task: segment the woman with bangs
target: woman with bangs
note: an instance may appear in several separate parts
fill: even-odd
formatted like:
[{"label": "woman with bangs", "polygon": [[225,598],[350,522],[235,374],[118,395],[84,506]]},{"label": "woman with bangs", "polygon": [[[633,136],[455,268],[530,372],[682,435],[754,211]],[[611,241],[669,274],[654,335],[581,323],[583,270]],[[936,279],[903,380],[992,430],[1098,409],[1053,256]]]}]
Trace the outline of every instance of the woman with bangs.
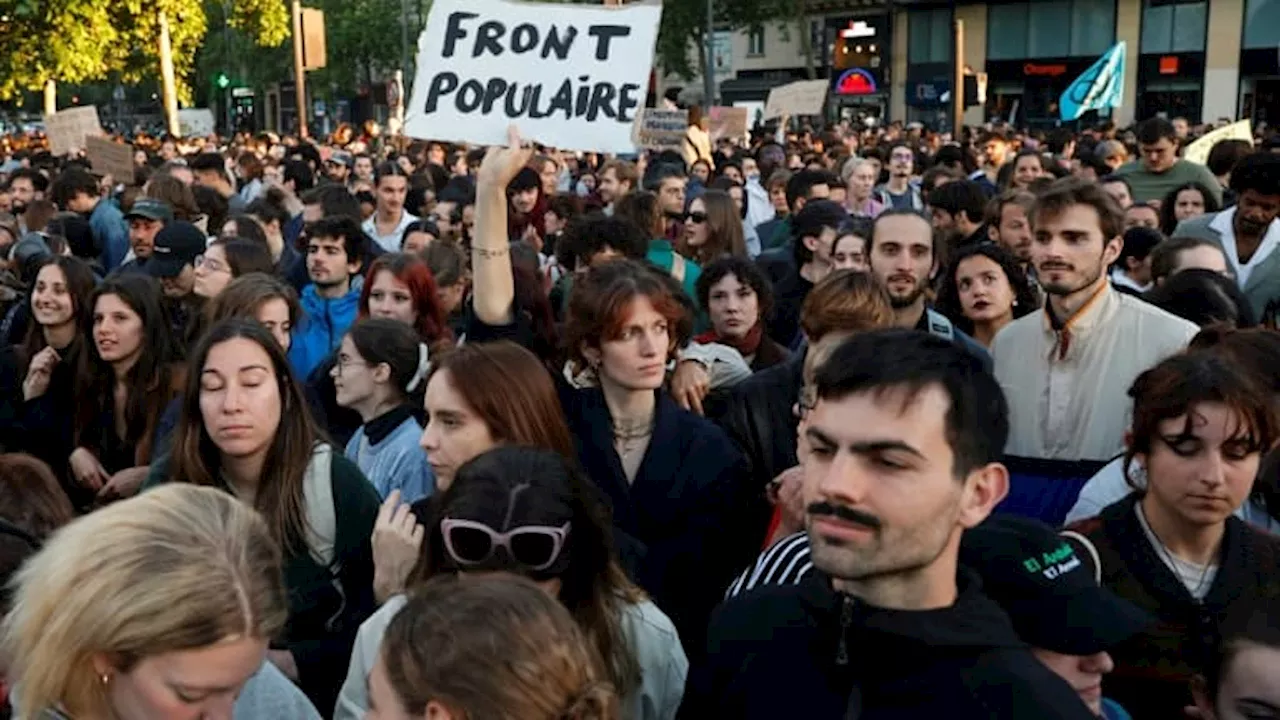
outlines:
[{"label": "woman with bangs", "polygon": [[1070,527],[1090,541],[1100,561],[1103,585],[1157,617],[1157,625],[1112,652],[1116,668],[1104,681],[1103,692],[1138,717],[1178,717],[1194,702],[1187,688],[1198,669],[1211,657],[1219,637],[1246,621],[1257,603],[1280,596],[1274,570],[1280,563],[1280,539],[1251,526],[1233,515],[1250,495],[1263,454],[1274,445],[1280,431],[1273,397],[1238,365],[1214,353],[1195,351],[1168,359],[1139,376],[1129,391],[1134,400],[1133,421],[1124,463],[1131,473],[1145,478],[1141,488],[1103,510],[1099,516]]},{"label": "woman with bangs", "polygon": [[[563,342],[574,384],[557,374],[563,409],[577,442],[581,466],[610,499],[616,529],[645,546],[637,579],[678,626],[686,647],[701,648],[707,620],[735,569],[748,559],[732,542],[746,506],[741,489],[748,486],[746,460],[720,428],[678,406],[663,388],[668,364],[691,334],[691,312],[680,302],[674,281],[660,271],[634,261],[618,260],[595,265],[577,279],[568,304]],[[478,322],[493,329],[516,324],[510,255],[504,228],[507,213],[503,190],[532,154],[512,128],[510,147],[491,147],[481,167],[477,189],[477,227],[472,249],[475,269],[474,313]]]}]

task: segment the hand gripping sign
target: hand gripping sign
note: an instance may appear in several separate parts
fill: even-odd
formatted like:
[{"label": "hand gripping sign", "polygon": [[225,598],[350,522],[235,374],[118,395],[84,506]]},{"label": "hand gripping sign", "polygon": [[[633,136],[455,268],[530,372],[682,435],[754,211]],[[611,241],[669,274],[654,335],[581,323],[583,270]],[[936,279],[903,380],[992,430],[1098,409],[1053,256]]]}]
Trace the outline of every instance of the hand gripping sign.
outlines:
[{"label": "hand gripping sign", "polygon": [[418,69],[407,114],[405,133],[416,138],[490,145],[503,144],[509,125],[517,122],[527,138],[559,149],[621,153],[636,152],[631,131],[645,100],[661,14],[660,1],[634,3],[621,8],[492,0],[435,0],[418,45]]}]

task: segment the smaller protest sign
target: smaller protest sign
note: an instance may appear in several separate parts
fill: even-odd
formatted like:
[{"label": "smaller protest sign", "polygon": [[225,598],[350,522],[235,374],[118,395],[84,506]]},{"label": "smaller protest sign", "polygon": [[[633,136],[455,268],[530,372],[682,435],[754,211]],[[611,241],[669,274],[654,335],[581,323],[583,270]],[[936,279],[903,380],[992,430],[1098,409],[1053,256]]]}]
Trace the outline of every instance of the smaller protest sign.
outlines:
[{"label": "smaller protest sign", "polygon": [[810,81],[799,81],[773,88],[769,93],[763,118],[768,120],[784,116],[815,115],[821,114],[826,101],[829,85],[827,80],[814,80]]},{"label": "smaller protest sign", "polygon": [[216,123],[212,111],[207,108],[187,108],[178,111],[178,116],[181,136],[190,138],[199,137],[204,137],[215,133]]},{"label": "smaller protest sign", "polygon": [[636,127],[636,144],[643,149],[658,151],[671,150],[682,151],[688,128],[688,112],[684,110],[667,110],[655,108],[648,108],[641,111]]},{"label": "smaller protest sign", "polygon": [[85,148],[85,137],[103,135],[96,106],[83,106],[65,109],[44,117],[45,129],[51,152],[55,157]]},{"label": "smaller protest sign", "polygon": [[134,180],[134,148],[130,145],[117,143],[105,137],[89,136],[86,140],[86,154],[95,172],[101,175],[111,175],[116,182],[131,185]]},{"label": "smaller protest sign", "polygon": [[711,108],[709,114],[709,134],[713,142],[722,138],[742,138],[746,136],[748,131],[748,109],[744,107],[733,107],[717,106]]},{"label": "smaller protest sign", "polygon": [[1253,143],[1253,134],[1251,122],[1248,118],[1228,125],[1208,133],[1190,144],[1184,150],[1183,159],[1202,165],[1206,164],[1208,156],[1214,145],[1223,140],[1244,140]]}]

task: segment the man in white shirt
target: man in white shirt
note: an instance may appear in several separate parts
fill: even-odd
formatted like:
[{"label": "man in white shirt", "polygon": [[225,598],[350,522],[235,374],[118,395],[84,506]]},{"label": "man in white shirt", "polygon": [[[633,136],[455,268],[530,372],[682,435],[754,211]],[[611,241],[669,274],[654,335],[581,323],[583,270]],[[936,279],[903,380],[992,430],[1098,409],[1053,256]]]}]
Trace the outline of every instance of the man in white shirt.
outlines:
[{"label": "man in white shirt", "polygon": [[418,221],[418,217],[406,211],[404,205],[409,185],[409,179],[405,171],[395,163],[385,162],[378,166],[375,175],[375,186],[376,208],[374,214],[364,221],[361,229],[387,252],[399,252],[404,231],[410,223]]},{"label": "man in white shirt", "polygon": [[[997,335],[991,347],[997,377],[1011,406],[1011,432],[1005,452],[1012,457],[1071,462],[1108,460],[1122,450],[1132,408],[1126,393],[1138,375],[1164,358],[1182,350],[1198,330],[1195,325],[1112,288],[1106,270],[1122,253],[1123,216],[1115,200],[1097,185],[1072,178],[1057,181],[1039,196],[1031,218],[1035,230],[1031,259],[1047,298],[1045,309],[1014,321]],[[1018,509],[1053,523],[1061,522],[1090,473],[1047,481],[1041,477],[1014,483],[1010,495]]]},{"label": "man in white shirt", "polygon": [[1238,205],[1221,212],[1190,218],[1179,224],[1174,233],[1175,237],[1193,237],[1212,241],[1223,249],[1228,263],[1260,321],[1266,322],[1275,318],[1280,304],[1280,253],[1275,252],[1280,243],[1280,156],[1272,153],[1255,153],[1241,160],[1231,174],[1230,188],[1237,193]]}]

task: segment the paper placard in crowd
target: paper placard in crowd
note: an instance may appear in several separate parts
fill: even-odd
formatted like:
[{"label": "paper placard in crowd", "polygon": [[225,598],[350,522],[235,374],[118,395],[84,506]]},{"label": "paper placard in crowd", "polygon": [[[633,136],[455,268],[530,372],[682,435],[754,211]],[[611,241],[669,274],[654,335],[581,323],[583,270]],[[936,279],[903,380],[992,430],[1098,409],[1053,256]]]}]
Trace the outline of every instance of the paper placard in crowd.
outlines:
[{"label": "paper placard in crowd", "polygon": [[87,157],[96,173],[103,175],[111,175],[116,182],[131,186],[134,181],[134,148],[130,145],[117,143],[108,138],[88,135],[85,139]]},{"label": "paper placard in crowd", "polygon": [[1193,142],[1186,147],[1183,154],[1183,159],[1202,165],[1206,164],[1208,156],[1213,146],[1222,140],[1244,140],[1253,145],[1253,134],[1251,120],[1246,119],[1228,125],[1208,133]]},{"label": "paper placard in crowd", "polygon": [[89,136],[100,136],[104,134],[100,123],[96,106],[83,106],[65,109],[44,117],[45,130],[51,154],[59,156],[85,148],[85,138]]},{"label": "paper placard in crowd", "polygon": [[827,97],[829,84],[827,80],[813,80],[811,81],[799,81],[773,88],[769,93],[764,112],[763,119],[768,120],[788,115],[821,115]]},{"label": "paper placard in crowd", "polygon": [[660,151],[669,150],[682,151],[688,128],[688,110],[670,110],[655,108],[641,109],[639,120],[636,124],[636,146],[648,150]]},{"label": "paper placard in crowd", "polygon": [[711,108],[709,114],[709,135],[713,141],[723,138],[742,138],[746,136],[748,131],[748,109],[744,107],[735,107],[717,106]]},{"label": "paper placard in crowd", "polygon": [[435,0],[418,43],[417,71],[405,122],[405,134],[415,138],[486,145],[506,144],[508,127],[515,123],[527,139],[564,150],[634,153],[633,127],[646,98],[662,6],[655,0],[618,7],[518,2],[510,0]]},{"label": "paper placard in crowd", "polygon": [[181,136],[186,138],[203,137],[214,134],[216,125],[215,117],[209,108],[188,108],[177,111]]}]

